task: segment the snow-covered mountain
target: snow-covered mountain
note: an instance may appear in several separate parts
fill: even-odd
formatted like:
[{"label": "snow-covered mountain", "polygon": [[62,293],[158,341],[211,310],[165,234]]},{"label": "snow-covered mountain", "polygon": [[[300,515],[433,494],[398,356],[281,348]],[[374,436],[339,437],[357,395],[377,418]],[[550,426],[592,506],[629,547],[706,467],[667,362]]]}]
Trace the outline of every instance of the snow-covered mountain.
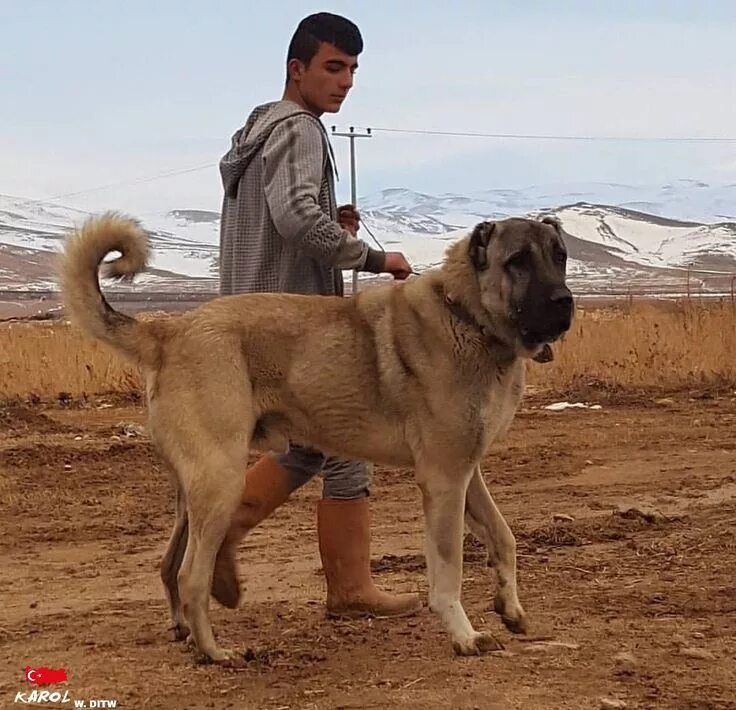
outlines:
[{"label": "snow-covered mountain", "polygon": [[534,187],[523,190],[493,190],[466,195],[428,195],[404,189],[389,189],[363,199],[360,204],[365,223],[387,248],[403,249],[412,261],[428,266],[440,263],[447,244],[464,235],[470,227],[482,219],[553,214],[559,217],[568,235],[567,242],[571,258],[568,265],[571,283],[580,291],[684,291],[688,273],[693,288],[720,290],[730,286],[731,273],[736,271],[736,185],[712,186],[692,181],[680,182],[656,188],[637,188],[625,185],[603,184],[570,185],[552,189]]},{"label": "snow-covered mountain", "polygon": [[670,218],[704,223],[736,220],[736,184],[713,185],[693,180],[679,180],[662,186],[638,186],[613,183],[579,183],[549,186],[532,186],[521,189],[496,189],[476,192],[464,195],[450,194],[428,195],[401,188],[386,189],[361,200],[361,208],[390,212],[397,217],[406,214],[425,217],[431,221],[438,218],[440,222],[457,227],[464,226],[468,215],[477,217],[517,215],[541,209],[546,209],[583,202],[594,204],[610,205]]},{"label": "snow-covered mountain", "polygon": [[[365,227],[361,236],[369,242],[374,238],[388,250],[403,250],[418,271],[440,264],[447,247],[480,220],[513,216],[557,214],[568,235],[570,281],[578,291],[683,290],[686,276],[707,290],[727,290],[732,273],[736,273],[736,185],[713,186],[688,180],[660,187],[646,188],[608,184],[569,185],[553,188],[532,187],[522,190],[492,190],[466,195],[428,195],[405,189],[387,189],[359,200]],[[89,216],[85,212],[48,203],[31,202],[0,196],[0,289],[55,289],[53,262],[67,232]],[[162,215],[138,215],[151,234],[154,258],[151,271],[137,280],[134,289],[183,292],[215,290],[219,232],[219,212],[185,209]]]},{"label": "snow-covered mountain", "polygon": [[[63,240],[72,228],[79,226],[90,214],[86,212],[45,202],[28,202],[0,195],[0,289],[56,289],[54,259],[63,245]],[[200,212],[193,209],[164,215],[140,218],[145,227],[150,233],[153,257],[150,271],[136,278],[136,288],[152,288],[168,290],[212,289],[216,274],[217,243],[219,214],[212,212]]]}]

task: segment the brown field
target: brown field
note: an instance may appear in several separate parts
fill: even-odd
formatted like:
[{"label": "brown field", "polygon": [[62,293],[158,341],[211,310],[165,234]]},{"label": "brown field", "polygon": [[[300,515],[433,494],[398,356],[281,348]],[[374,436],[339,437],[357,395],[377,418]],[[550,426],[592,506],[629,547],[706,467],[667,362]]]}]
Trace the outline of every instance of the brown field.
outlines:
[{"label": "brown field", "polygon": [[[485,479],[518,539],[520,596],[534,624],[528,639],[510,636],[490,610],[494,582],[472,540],[466,543],[464,602],[474,624],[492,630],[506,647],[501,655],[456,659],[439,621],[426,609],[412,619],[339,622],[326,620],[321,605],[324,593],[316,542],[314,506],[320,483],[311,482],[243,543],[240,553],[245,594],[241,608],[233,612],[211,604],[215,630],[225,643],[244,650],[248,663],[238,671],[195,665],[189,652],[166,638],[166,608],[157,568],[173,520],[170,483],[145,435],[125,425],[145,422],[137,375],[105,348],[84,340],[64,323],[8,323],[0,330],[0,456],[0,707],[14,707],[15,693],[32,689],[22,677],[25,665],[67,669],[69,682],[49,689],[65,689],[76,699],[116,699],[125,708],[267,708],[271,710],[347,708],[520,708],[600,708],[604,699],[623,702],[627,708],[736,709],[736,410],[733,313],[730,304],[625,304],[580,310],[573,333],[555,348],[555,363],[530,367],[530,392],[506,440],[496,446],[483,463]],[[425,591],[421,502],[410,471],[378,468],[375,481],[373,555],[376,578],[387,589]],[[547,411],[544,405],[563,398],[602,404],[601,410]]]}]

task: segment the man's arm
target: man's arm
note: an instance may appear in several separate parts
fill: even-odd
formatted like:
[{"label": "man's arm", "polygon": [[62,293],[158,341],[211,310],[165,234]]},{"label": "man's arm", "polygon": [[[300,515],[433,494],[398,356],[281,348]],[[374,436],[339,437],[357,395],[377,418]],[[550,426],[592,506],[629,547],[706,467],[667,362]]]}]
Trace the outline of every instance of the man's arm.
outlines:
[{"label": "man's arm", "polygon": [[324,213],[319,204],[319,194],[323,173],[323,137],[319,127],[310,116],[300,115],[282,121],[273,131],[263,148],[265,197],[276,229],[285,240],[295,242],[310,257],[340,269],[352,269],[380,273],[384,268],[385,254],[371,248],[364,242],[355,237]]}]

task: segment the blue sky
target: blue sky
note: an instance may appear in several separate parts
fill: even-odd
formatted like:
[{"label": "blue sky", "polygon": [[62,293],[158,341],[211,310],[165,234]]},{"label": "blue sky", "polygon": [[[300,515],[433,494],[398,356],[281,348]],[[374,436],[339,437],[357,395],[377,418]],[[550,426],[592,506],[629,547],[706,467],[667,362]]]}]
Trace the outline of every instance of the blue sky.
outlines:
[{"label": "blue sky", "polygon": [[[0,0],[0,193],[41,199],[202,165],[214,165],[254,104],[280,97],[283,86],[285,50],[300,17],[323,9],[344,14],[360,25],[365,41],[355,88],[340,114],[324,116],[325,124],[527,134],[734,137],[736,133],[736,83],[732,50],[736,27],[736,2],[619,1],[405,2],[206,2],[160,0]],[[736,183],[736,143],[701,144],[523,141],[384,134],[358,144],[359,194],[395,186],[431,192],[471,192],[492,188],[588,181],[658,183],[680,178]],[[219,209],[221,184],[215,167],[163,179],[100,190],[58,200],[87,209],[119,208],[141,213],[188,207]],[[346,141],[336,140],[343,198],[349,194]]]}]

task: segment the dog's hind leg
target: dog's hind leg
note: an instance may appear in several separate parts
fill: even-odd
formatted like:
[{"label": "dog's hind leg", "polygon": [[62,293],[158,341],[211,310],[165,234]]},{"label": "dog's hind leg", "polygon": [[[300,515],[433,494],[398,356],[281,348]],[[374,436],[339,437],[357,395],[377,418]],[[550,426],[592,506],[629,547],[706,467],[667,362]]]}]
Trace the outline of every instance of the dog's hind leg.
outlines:
[{"label": "dog's hind leg", "polygon": [[429,587],[429,602],[431,610],[439,615],[450,633],[454,650],[460,655],[475,655],[502,647],[491,634],[474,631],[461,602],[462,571],[463,514],[467,485],[473,470],[448,472],[434,465],[425,464],[416,467],[417,480],[423,496],[426,529],[425,546]]},{"label": "dog's hind leg", "polygon": [[171,618],[170,631],[172,635],[172,640],[183,640],[187,638],[189,631],[182,612],[178,586],[178,573],[185,553],[188,535],[188,521],[186,503],[180,486],[174,477],[176,488],[176,517],[169,542],[161,563],[161,577],[169,605]]},{"label": "dog's hind leg", "polygon": [[188,531],[186,549],[178,575],[178,586],[183,615],[191,632],[190,636],[201,660],[225,664],[235,661],[236,653],[220,647],[215,640],[208,614],[210,591],[216,554],[227,533],[233,515],[238,506],[242,492],[242,457],[231,460],[216,449],[214,440],[211,454],[199,460],[186,462],[187,470],[182,478],[187,488]]},{"label": "dog's hind leg", "polygon": [[488,564],[496,569],[498,586],[494,604],[494,609],[501,617],[507,628],[514,633],[525,633],[527,629],[527,617],[518,599],[516,575],[516,544],[514,536],[491,496],[482,477],[480,467],[476,467],[469,484],[466,497],[465,522],[476,537],[485,543],[488,551]]}]

